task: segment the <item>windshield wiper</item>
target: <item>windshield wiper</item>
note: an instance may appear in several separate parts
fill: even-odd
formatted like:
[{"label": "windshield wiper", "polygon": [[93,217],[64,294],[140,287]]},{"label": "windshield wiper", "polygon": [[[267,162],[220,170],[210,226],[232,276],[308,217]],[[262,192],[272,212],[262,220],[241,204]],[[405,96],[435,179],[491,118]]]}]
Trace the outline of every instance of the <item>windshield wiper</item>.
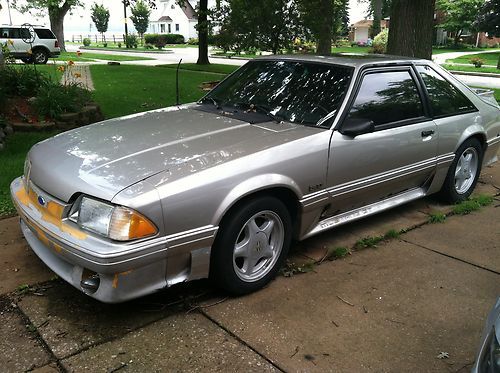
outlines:
[{"label": "windshield wiper", "polygon": [[250,104],[248,109],[244,111],[247,113],[258,112],[259,112],[264,114],[277,123],[282,123],[282,119],[277,115],[273,113],[268,109],[265,106],[257,104]]},{"label": "windshield wiper", "polygon": [[210,101],[215,106],[217,110],[221,110],[222,108],[218,101],[212,97],[206,96],[200,102],[200,103],[204,103],[208,101]]}]

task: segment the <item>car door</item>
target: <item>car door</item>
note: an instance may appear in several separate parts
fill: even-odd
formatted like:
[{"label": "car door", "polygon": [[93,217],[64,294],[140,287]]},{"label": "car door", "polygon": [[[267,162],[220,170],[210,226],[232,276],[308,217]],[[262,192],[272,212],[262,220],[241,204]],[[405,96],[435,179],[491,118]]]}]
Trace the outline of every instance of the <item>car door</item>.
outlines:
[{"label": "car door", "polygon": [[[423,186],[435,171],[436,163],[438,137],[435,124],[429,116],[422,90],[411,66],[398,66],[400,67],[369,69],[361,73],[353,96],[331,137],[329,163],[327,178],[330,206],[323,216],[330,216],[381,201],[406,191],[423,191]],[[372,130],[367,133],[346,135],[346,124],[373,121]]]}]

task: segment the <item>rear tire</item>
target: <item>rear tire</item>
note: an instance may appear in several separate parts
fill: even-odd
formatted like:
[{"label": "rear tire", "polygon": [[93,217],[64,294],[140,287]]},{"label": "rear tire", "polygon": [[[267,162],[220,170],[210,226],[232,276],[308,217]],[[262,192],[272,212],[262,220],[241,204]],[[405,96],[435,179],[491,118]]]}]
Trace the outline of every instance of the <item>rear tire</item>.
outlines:
[{"label": "rear tire", "polygon": [[467,199],[472,193],[476,185],[480,174],[483,157],[483,151],[481,143],[475,138],[469,138],[459,147],[455,153],[455,158],[450,166],[446,179],[440,192],[441,197],[446,201],[452,203],[460,202]]},{"label": "rear tire", "polygon": [[272,197],[260,197],[249,201],[231,211],[224,217],[212,249],[210,271],[210,277],[222,288],[232,294],[239,295],[250,293],[262,288],[275,277],[288,253],[291,240],[291,220],[289,212],[281,201]]},{"label": "rear tire", "polygon": [[49,56],[48,52],[46,50],[38,48],[33,51],[33,55],[32,58],[34,60],[36,64],[46,64],[48,60]]}]

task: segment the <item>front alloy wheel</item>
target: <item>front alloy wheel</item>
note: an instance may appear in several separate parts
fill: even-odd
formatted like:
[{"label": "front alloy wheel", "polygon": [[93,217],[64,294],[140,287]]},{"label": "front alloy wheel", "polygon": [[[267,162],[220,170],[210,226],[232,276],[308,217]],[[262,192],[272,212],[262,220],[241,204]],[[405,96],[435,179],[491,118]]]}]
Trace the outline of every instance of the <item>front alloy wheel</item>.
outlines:
[{"label": "front alloy wheel", "polygon": [[233,294],[244,294],[252,292],[261,288],[274,278],[288,252],[291,240],[291,220],[289,211],[281,201],[272,197],[259,197],[233,208],[224,218],[221,223],[218,235],[212,249],[210,271],[210,276],[220,287]]}]

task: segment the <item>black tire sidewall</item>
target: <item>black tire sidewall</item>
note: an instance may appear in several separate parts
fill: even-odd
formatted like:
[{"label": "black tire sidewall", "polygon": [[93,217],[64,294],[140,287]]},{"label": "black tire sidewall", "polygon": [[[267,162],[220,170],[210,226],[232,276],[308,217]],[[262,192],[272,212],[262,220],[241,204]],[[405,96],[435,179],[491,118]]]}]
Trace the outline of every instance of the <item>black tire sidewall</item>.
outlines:
[{"label": "black tire sidewall", "polygon": [[[457,203],[466,200],[471,195],[474,190],[481,172],[483,157],[483,150],[480,142],[475,138],[470,138],[461,144],[455,153],[455,157],[449,168],[447,176],[440,195],[447,201],[451,203]],[[478,155],[478,165],[476,174],[473,183],[465,193],[459,194],[455,188],[455,173],[458,161],[465,150],[471,147],[475,148]]]},{"label": "black tire sidewall", "polygon": [[[281,201],[272,197],[260,197],[235,207],[222,219],[216,239],[212,248],[210,270],[210,278],[216,282],[218,286],[232,294],[239,295],[250,293],[263,287],[275,277],[288,253],[291,241],[291,231],[292,225],[289,211]],[[278,215],[282,221],[284,229],[284,235],[283,246],[279,257],[271,270],[262,278],[254,282],[247,282],[242,280],[236,275],[233,265],[233,251],[236,240],[243,226],[251,217],[260,212],[266,210],[272,211]]]},{"label": "black tire sidewall", "polygon": [[[41,49],[35,49],[35,51],[33,53],[33,57],[32,57],[36,64],[46,64],[48,60],[48,54],[45,50]],[[44,56],[44,62],[38,62],[36,58],[37,53],[42,53]]]}]

